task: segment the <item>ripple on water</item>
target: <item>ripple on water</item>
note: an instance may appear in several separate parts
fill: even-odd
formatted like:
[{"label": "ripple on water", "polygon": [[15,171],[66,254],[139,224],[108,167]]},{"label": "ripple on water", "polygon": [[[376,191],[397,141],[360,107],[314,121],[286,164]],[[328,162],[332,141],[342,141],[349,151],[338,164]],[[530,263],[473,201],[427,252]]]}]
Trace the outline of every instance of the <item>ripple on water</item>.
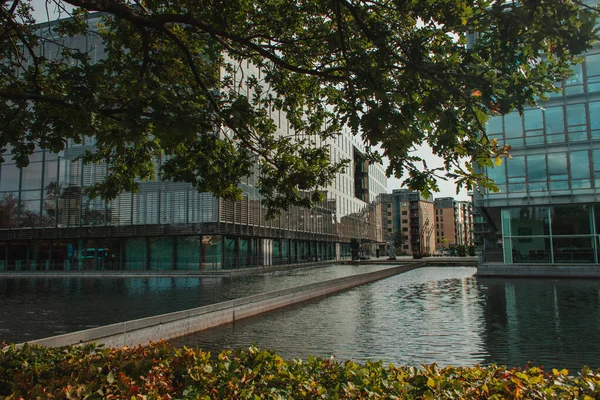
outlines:
[{"label": "ripple on water", "polygon": [[549,368],[555,367],[577,369],[586,364],[594,368],[600,367],[600,345],[595,338],[600,337],[600,281],[535,279],[477,279],[474,268],[421,268],[320,300],[289,308],[174,340],[175,345],[197,346],[214,352],[224,348],[246,347],[254,343],[261,347],[273,349],[288,358],[305,358],[310,354],[327,357],[333,354],[339,359],[351,359],[356,361],[381,360],[399,365],[417,365],[434,362],[440,365],[504,364],[511,366],[525,366],[528,361]]}]

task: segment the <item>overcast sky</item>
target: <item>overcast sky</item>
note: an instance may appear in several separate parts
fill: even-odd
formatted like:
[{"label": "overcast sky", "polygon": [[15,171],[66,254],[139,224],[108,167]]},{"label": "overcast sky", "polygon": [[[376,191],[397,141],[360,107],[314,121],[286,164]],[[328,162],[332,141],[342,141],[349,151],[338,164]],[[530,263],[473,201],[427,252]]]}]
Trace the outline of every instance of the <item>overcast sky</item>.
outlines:
[{"label": "overcast sky", "polygon": [[[434,193],[433,198],[446,197],[453,197],[458,200],[470,200],[470,197],[463,187],[457,196],[456,191],[456,186],[454,182],[450,180],[446,181],[437,179],[440,192]],[[432,154],[431,149],[425,145],[419,148],[416,152],[417,155],[426,160],[427,166],[430,168],[439,167],[443,166],[443,161],[438,157]],[[402,188],[401,183],[403,181],[393,177],[388,179],[387,188],[389,194],[392,190]]]},{"label": "overcast sky", "polygon": [[[34,10],[33,15],[38,22],[47,21],[49,15],[51,19],[55,19],[59,16],[58,11],[53,3],[48,4],[48,10],[46,10],[46,0],[33,0],[32,3]],[[443,197],[453,197],[459,200],[471,200],[465,189],[461,190],[457,196],[456,191],[456,186],[454,182],[438,180],[438,184],[440,189],[439,193],[434,194],[434,198]],[[419,156],[425,159],[429,168],[443,165],[442,161],[437,157],[431,154],[431,150],[427,146],[423,146],[417,152]],[[388,179],[387,189],[390,194],[392,190],[401,188],[401,180],[392,177]],[[62,17],[66,17],[66,15],[62,15]]]}]

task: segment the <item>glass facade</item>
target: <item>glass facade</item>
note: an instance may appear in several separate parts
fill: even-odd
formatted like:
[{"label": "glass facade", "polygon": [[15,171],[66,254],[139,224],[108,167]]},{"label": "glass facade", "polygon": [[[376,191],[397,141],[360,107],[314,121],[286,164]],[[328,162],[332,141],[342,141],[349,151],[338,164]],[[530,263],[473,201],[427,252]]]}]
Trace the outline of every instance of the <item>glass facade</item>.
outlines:
[{"label": "glass facade", "polygon": [[566,264],[599,263],[598,249],[600,226],[597,222],[600,200],[600,97],[600,47],[596,46],[583,57],[583,63],[572,68],[573,77],[557,85],[560,91],[551,94],[539,107],[527,109],[520,116],[518,112],[490,118],[487,124],[487,135],[500,143],[512,146],[511,155],[501,166],[487,169],[486,174],[497,182],[500,193],[489,192],[482,188],[473,195],[474,204],[490,223],[492,232],[480,241],[487,261],[511,264],[528,264],[537,263]]},{"label": "glass facade", "polygon": [[[340,259],[348,248],[352,237],[374,243],[381,240],[381,224],[377,196],[386,191],[386,178],[382,165],[357,162],[338,175],[327,190],[327,199],[311,210],[292,206],[273,220],[266,220],[266,213],[252,175],[241,183],[244,199],[236,202],[222,201],[207,193],[200,193],[189,184],[163,181],[160,173],[163,159],[154,159],[156,180],[139,182],[139,192],[123,193],[113,200],[93,199],[86,195],[86,188],[104,179],[108,172],[107,164],[85,165],[77,158],[86,152],[94,150],[95,138],[83,135],[79,141],[70,140],[63,151],[57,154],[38,149],[31,155],[29,167],[18,169],[8,148],[3,155],[5,161],[0,164],[0,270],[212,270],[246,268],[265,265]],[[39,50],[52,59],[60,45],[76,45],[87,52],[95,63],[104,56],[103,42],[96,34],[87,37],[79,36],[72,39],[57,37]],[[356,152],[364,152],[364,145],[354,139],[350,131],[344,127],[340,136],[319,144],[330,148],[332,160],[353,159]],[[275,120],[280,134],[291,134],[284,114]],[[259,70],[247,65],[232,73],[247,78]],[[40,26],[41,33],[55,36],[52,24]],[[360,178],[363,185],[358,193],[353,182]],[[91,15],[89,25],[96,28],[97,16]]]},{"label": "glass facade", "polygon": [[600,231],[596,231],[595,216],[599,209],[588,205],[562,205],[560,206],[546,206],[511,208],[502,209],[502,229],[504,256],[505,263],[556,263],[563,264],[586,263],[598,263],[598,248],[597,244],[600,239]]}]

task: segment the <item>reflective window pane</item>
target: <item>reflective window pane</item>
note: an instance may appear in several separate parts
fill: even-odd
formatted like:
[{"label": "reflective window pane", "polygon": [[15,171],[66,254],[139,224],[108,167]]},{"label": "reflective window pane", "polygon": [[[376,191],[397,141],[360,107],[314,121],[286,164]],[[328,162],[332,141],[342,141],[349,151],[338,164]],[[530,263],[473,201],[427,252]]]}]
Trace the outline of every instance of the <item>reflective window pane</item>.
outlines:
[{"label": "reflective window pane", "polygon": [[196,270],[200,269],[201,253],[200,255],[201,243],[201,238],[198,236],[185,236],[176,238],[176,269],[181,270]]},{"label": "reflective window pane", "polygon": [[594,263],[594,258],[593,237],[572,237],[570,238],[553,238],[552,242],[554,251],[554,263],[565,263],[569,264],[574,263]]},{"label": "reflective window pane", "polygon": [[527,168],[528,180],[529,182],[536,181],[546,181],[546,161],[544,153],[539,155],[533,155],[527,156]]},{"label": "reflective window pane", "polygon": [[554,206],[551,208],[552,236],[577,234],[575,235],[590,234],[591,231],[589,207],[586,205],[569,205],[567,206]]},{"label": "reflective window pane", "polygon": [[510,208],[510,236],[530,236],[549,235],[549,216],[547,207],[523,207],[519,208]]},{"label": "reflective window pane", "polygon": [[567,159],[566,154],[562,153],[551,153],[547,155],[548,161],[548,174],[550,175],[550,179],[553,180],[568,179],[567,168]]},{"label": "reflective window pane", "polygon": [[564,114],[562,105],[557,107],[550,107],[546,108],[545,113],[546,132],[551,134],[552,133],[560,133],[564,132]]},{"label": "reflective window pane", "polygon": [[588,77],[596,75],[600,75],[600,54],[595,54],[593,55],[588,55],[585,57],[586,63],[586,72]]},{"label": "reflective window pane", "polygon": [[497,183],[506,183],[505,162],[501,165],[493,168],[487,168],[487,174],[489,178],[494,180]]},{"label": "reflective window pane", "polygon": [[520,177],[525,175],[525,158],[522,156],[516,156],[511,159],[506,160],[507,169],[509,181],[511,177]]},{"label": "reflective window pane", "polygon": [[590,174],[589,163],[589,155],[587,150],[582,151],[574,151],[570,153],[570,157],[571,179],[580,179],[589,178]]},{"label": "reflective window pane", "polygon": [[487,124],[487,133],[490,134],[495,134],[503,132],[502,120],[502,116],[493,116],[488,119]]},{"label": "reflective window pane", "polygon": [[514,112],[509,114],[505,115],[504,119],[505,129],[505,138],[518,138],[523,136],[523,131],[522,118],[518,113]]},{"label": "reflective window pane", "polygon": [[20,170],[16,166],[16,164],[0,164],[0,191],[15,191],[19,190],[19,180]]},{"label": "reflective window pane", "polygon": [[0,228],[15,228],[17,225],[18,203],[18,191],[13,193],[4,193],[0,195]]},{"label": "reflective window pane", "polygon": [[524,120],[525,130],[535,130],[543,128],[543,117],[541,109],[532,109],[524,111]]}]

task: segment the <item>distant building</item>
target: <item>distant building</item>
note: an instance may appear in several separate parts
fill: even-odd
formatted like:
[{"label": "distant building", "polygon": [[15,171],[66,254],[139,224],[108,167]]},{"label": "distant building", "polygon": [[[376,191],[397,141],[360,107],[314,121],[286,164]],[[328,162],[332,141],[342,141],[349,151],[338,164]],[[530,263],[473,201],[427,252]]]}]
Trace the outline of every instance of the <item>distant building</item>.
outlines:
[{"label": "distant building", "polygon": [[468,201],[458,201],[451,197],[436,198],[434,202],[435,210],[435,222],[436,244],[436,250],[443,250],[448,249],[462,245],[469,246],[473,244],[473,225],[472,204]]},{"label": "distant building", "polygon": [[389,194],[382,195],[382,211],[384,214],[382,220],[382,226],[387,236],[388,241],[397,232],[402,232],[404,240],[401,251],[407,254],[432,254],[435,250],[435,246],[434,205],[433,201],[423,198],[419,192],[406,189],[398,189]]}]

